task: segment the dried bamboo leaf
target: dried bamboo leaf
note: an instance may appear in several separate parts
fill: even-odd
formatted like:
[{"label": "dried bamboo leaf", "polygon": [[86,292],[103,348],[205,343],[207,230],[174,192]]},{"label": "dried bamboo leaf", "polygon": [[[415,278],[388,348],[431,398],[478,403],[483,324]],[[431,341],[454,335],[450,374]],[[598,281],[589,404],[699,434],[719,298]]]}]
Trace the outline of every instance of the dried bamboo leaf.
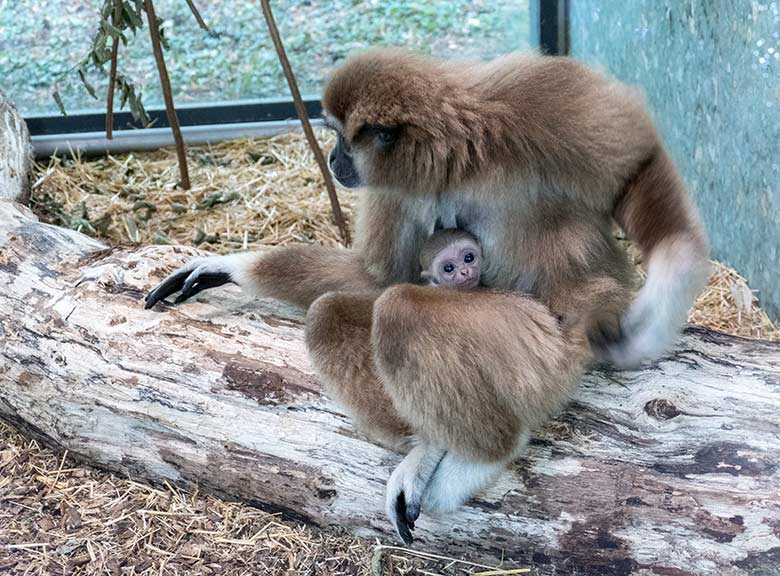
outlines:
[{"label": "dried bamboo leaf", "polygon": [[127,39],[123,32],[118,28],[111,24],[106,18],[100,21],[101,28],[106,35],[112,38],[117,38],[121,40],[125,46],[127,44]]},{"label": "dried bamboo leaf", "polygon": [[143,28],[143,20],[140,12],[136,12],[129,4],[128,2],[123,2],[123,21],[127,27],[131,29],[135,33],[136,30]]},{"label": "dried bamboo leaf", "polygon": [[83,85],[92,98],[96,99],[98,98],[95,90],[91,83],[88,80],[86,76],[86,72],[82,66],[78,71],[79,76]]},{"label": "dried bamboo leaf", "polygon": [[62,116],[68,116],[62,100],[61,96],[57,90],[55,90],[52,95]]}]

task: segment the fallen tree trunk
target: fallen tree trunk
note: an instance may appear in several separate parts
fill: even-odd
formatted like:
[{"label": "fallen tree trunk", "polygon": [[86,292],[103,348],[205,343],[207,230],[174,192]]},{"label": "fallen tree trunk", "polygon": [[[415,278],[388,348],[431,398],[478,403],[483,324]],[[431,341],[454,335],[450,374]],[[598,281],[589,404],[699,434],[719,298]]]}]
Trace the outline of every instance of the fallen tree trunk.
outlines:
[{"label": "fallen tree trunk", "polygon": [[33,150],[30,136],[26,123],[14,106],[0,90],[0,199],[8,199],[27,204],[29,200],[31,185],[30,179],[33,160]]},{"label": "fallen tree trunk", "polygon": [[[78,233],[36,222],[26,208],[0,201],[0,417],[51,445],[67,449],[87,463],[153,482],[167,479],[259,505],[320,526],[342,526],[353,532],[393,540],[383,512],[384,484],[400,457],[360,438],[341,411],[322,394],[303,349],[301,313],[272,300],[250,301],[234,289],[214,291],[185,306],[144,312],[141,298],[150,287],[196,251],[185,248],[110,249]],[[691,328],[675,353],[643,371],[589,373],[569,409],[535,436],[529,450],[493,488],[450,517],[438,520],[424,517],[417,522],[417,547],[442,553],[534,565],[542,573],[613,574],[770,574],[780,561],[780,346]]]}]

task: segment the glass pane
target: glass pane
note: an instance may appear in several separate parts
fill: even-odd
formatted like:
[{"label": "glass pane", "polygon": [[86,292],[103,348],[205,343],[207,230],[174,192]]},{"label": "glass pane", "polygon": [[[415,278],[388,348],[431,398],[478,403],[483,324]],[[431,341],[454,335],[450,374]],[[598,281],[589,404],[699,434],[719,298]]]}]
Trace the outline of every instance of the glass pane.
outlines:
[{"label": "glass pane", "polygon": [[[374,45],[396,45],[441,55],[488,57],[529,46],[528,0],[368,0],[281,0],[271,4],[303,94],[318,94],[327,72],[351,50]],[[212,33],[201,31],[184,0],[154,0],[158,16],[165,18],[164,32],[172,48],[165,52],[177,104],[290,97],[266,28],[259,3],[242,0],[194,0]],[[58,113],[52,94],[54,82],[87,55],[97,23],[101,1],[48,0],[0,0],[0,74],[3,89],[27,116]],[[146,27],[120,51],[120,67],[142,90],[147,108],[163,106]],[[74,72],[59,82],[59,91],[68,111],[104,109],[107,81],[97,74],[89,74],[89,80],[94,84],[99,100],[90,97]]]},{"label": "glass pane", "polygon": [[598,64],[625,81],[642,86],[669,149],[697,201],[710,236],[714,257],[736,267],[759,292],[760,305],[776,318],[780,318],[780,159],[777,152],[780,139],[780,2],[746,2],[739,0],[721,0],[717,2],[688,2],[648,0],[579,0],[571,3],[571,43],[573,56]]}]

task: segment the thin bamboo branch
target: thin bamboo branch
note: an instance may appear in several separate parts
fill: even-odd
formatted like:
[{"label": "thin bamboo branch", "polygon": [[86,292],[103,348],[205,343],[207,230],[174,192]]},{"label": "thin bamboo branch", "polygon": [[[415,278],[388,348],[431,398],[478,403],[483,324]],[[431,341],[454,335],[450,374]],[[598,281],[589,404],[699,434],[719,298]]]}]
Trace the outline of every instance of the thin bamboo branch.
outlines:
[{"label": "thin bamboo branch", "polygon": [[199,11],[192,0],[186,0],[187,4],[188,5],[198,24],[204,31],[209,32],[209,28],[203,19]]},{"label": "thin bamboo branch", "polygon": [[[117,72],[117,66],[119,42],[119,37],[114,37],[112,47],[109,87],[108,88],[106,123],[106,139],[111,140],[113,136],[113,120],[114,96]],[[113,16],[113,25],[118,28],[122,16],[123,0],[114,0],[115,4],[115,8]]]},{"label": "thin bamboo branch", "polygon": [[335,187],[327,163],[314,134],[293,72],[288,59],[268,0],[261,0],[262,10],[283,71],[292,95],[294,104],[303,129],[323,177],[330,201],[334,219],[339,230],[344,244],[348,246],[351,242],[349,230],[343,217]]},{"label": "thin bamboo branch", "polygon": [[172,130],[176,147],[181,179],[181,186],[185,189],[190,189],[190,183],[185,149],[177,114],[174,105],[170,82],[162,51],[159,28],[155,11],[152,0],[145,0],[145,4],[151,39],[158,70],[165,103],[167,117]]}]

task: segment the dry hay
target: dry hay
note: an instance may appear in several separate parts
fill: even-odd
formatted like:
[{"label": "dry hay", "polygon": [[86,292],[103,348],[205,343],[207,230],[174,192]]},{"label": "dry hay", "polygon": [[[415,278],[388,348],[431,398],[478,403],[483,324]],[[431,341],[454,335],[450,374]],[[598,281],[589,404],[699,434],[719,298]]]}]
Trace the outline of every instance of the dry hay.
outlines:
[{"label": "dry hay", "polygon": [[358,574],[367,564],[367,545],[354,538],[330,535],[326,538],[307,528],[280,523],[278,517],[253,508],[225,502],[210,496],[183,493],[172,486],[160,489],[80,467],[64,455],[58,456],[0,423],[0,574],[287,574]]},{"label": "dry hay", "polygon": [[[239,503],[226,502],[207,495],[186,493],[172,486],[154,488],[78,465],[71,457],[44,448],[0,423],[0,574],[109,574],[138,575],[211,574],[313,575],[368,574],[521,574],[526,570],[513,565],[498,569],[381,544],[365,539],[319,531]],[[335,245],[339,238],[317,168],[302,136],[294,134],[267,139],[251,139],[189,149],[193,190],[184,192],[175,186],[177,171],[174,151],[166,150],[86,161],[80,158],[39,165],[33,196],[35,210],[46,220],[85,231],[117,244],[176,242],[198,244],[218,253],[303,240]],[[716,262],[710,282],[691,314],[692,323],[743,336],[780,340],[780,325],[772,323],[761,310],[742,276]],[[346,217],[352,217],[355,195],[341,190],[340,195]],[[317,134],[325,146],[330,144],[328,133]]]},{"label": "dry hay", "polygon": [[322,531],[286,520],[244,504],[224,501],[209,495],[186,493],[169,484],[157,488],[81,466],[66,453],[57,454],[0,422],[0,573],[11,575],[196,575],[259,575],[386,576],[408,574],[516,574],[518,569],[503,570],[421,552],[380,545],[368,539]]},{"label": "dry hay", "polygon": [[[726,333],[749,338],[769,340],[780,340],[780,321],[774,323],[759,305],[757,291],[751,290],[746,279],[735,270],[720,262],[711,261],[711,274],[707,285],[695,302],[688,316],[688,323]],[[637,248],[623,238],[621,231],[616,231],[617,235],[627,246],[629,254],[638,267],[640,275],[644,277],[641,256]]]},{"label": "dry hay", "polygon": [[[187,244],[222,253],[301,241],[335,245],[340,242],[338,230],[332,220],[328,197],[312,154],[302,135],[289,133],[270,138],[257,138],[225,142],[214,146],[192,147],[188,151],[192,189],[184,190],[177,186],[178,168],[174,149],[107,157],[94,160],[53,158],[47,165],[38,165],[33,195],[33,209],[48,222],[73,228],[116,244]],[[342,189],[339,193],[347,220],[351,217],[355,193]],[[317,134],[322,146],[328,148],[334,143],[331,133],[320,130]]]},{"label": "dry hay", "polygon": [[760,308],[756,291],[750,289],[746,280],[733,269],[719,262],[713,262],[712,273],[707,286],[696,302],[689,315],[689,322],[715,330],[744,337],[771,340],[780,340],[780,322],[772,322],[766,313]]}]

